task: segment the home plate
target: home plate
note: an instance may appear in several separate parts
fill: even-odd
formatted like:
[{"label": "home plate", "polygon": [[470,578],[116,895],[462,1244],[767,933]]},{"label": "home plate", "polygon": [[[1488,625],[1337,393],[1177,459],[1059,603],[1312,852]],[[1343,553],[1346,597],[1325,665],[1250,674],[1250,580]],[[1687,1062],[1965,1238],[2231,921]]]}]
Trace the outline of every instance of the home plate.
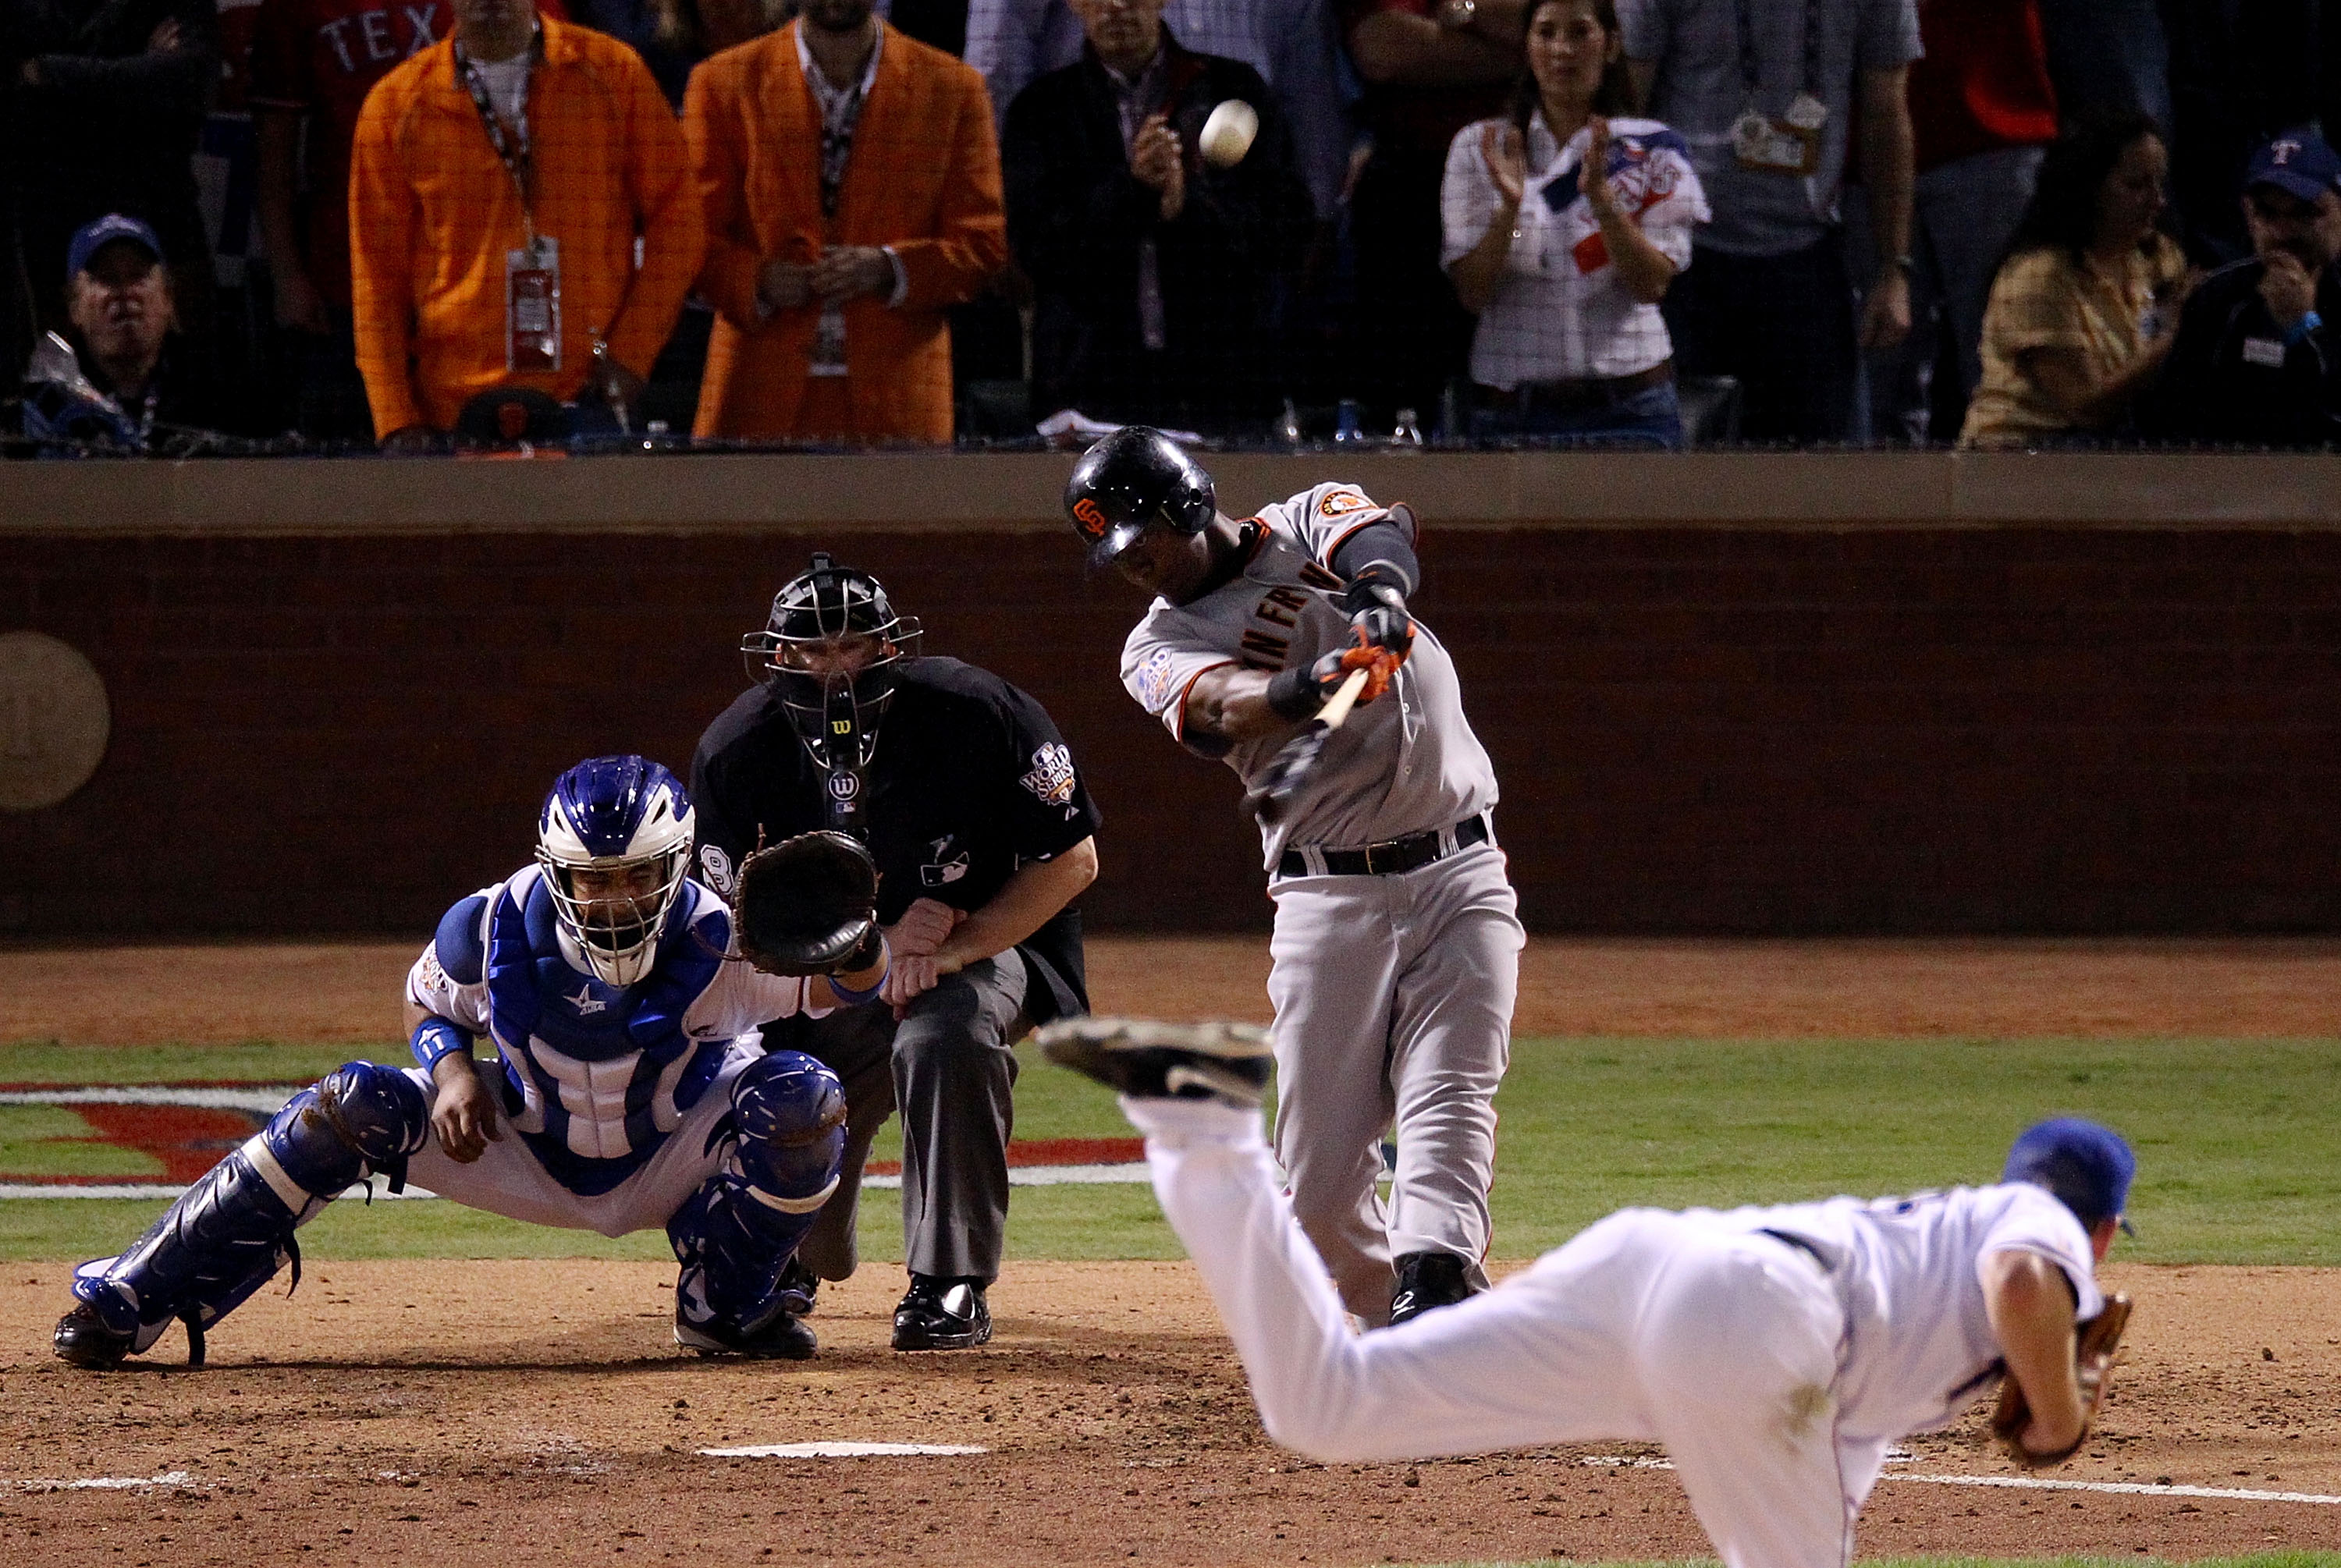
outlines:
[{"label": "home plate", "polygon": [[971,1445],[859,1442],[812,1442],[703,1449],[697,1452],[703,1456],[752,1458],[758,1457],[813,1458],[915,1455],[964,1455],[988,1453],[987,1447]]}]

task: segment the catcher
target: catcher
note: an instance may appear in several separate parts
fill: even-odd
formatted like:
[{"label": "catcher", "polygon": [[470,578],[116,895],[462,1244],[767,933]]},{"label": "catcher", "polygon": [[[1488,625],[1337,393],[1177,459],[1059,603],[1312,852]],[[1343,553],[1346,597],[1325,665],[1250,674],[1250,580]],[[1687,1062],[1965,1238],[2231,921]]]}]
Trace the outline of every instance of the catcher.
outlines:
[{"label": "catcher", "polygon": [[1157,1196],[1226,1320],[1270,1435],[1320,1463],[1379,1462],[1605,1439],[1661,1442],[1726,1568],[1843,1568],[1852,1554],[1852,1526],[1896,1439],[1948,1423],[1997,1382],[2002,1389],[1994,1427],[2023,1465],[2060,1464],[2088,1438],[2127,1319],[2127,1299],[2104,1300],[2093,1277],[2119,1226],[2135,1161],[2117,1133],[2077,1118],[2045,1121],[2016,1140],[1998,1184],[1871,1201],[1850,1198],[1733,1211],[1629,1209],[1604,1219],[1489,1292],[1382,1333],[1352,1335],[1327,1269],[1299,1227],[1261,1136],[1259,1101],[1269,1074],[1266,1045],[1223,1027],[1131,1026],[1087,1018],[1041,1031],[1048,1055],[1123,1091],[1123,1109],[1144,1134]]},{"label": "catcher", "polygon": [[[192,1364],[203,1361],[205,1332],[289,1262],[299,1285],[298,1228],[354,1184],[379,1175],[510,1218],[618,1235],[663,1226],[678,1260],[674,1340],[695,1353],[802,1359],[816,1349],[781,1275],[838,1180],[846,1115],[843,1089],[829,1068],[800,1053],[761,1049],[759,1021],[872,1001],[885,978],[889,955],[875,925],[876,875],[866,850],[840,834],[811,834],[758,852],[742,868],[736,912],[688,875],[695,818],[683,789],[665,769],[634,755],[589,759],[561,776],[542,807],[535,864],[452,907],[408,976],[405,1008],[415,1068],[351,1061],[294,1097],[265,1127],[191,1186],[134,1246],[78,1268],[54,1345],[63,1360],[101,1371],[152,1346],[174,1319],[186,1325]],[[474,1039],[485,1034],[498,1059],[475,1059]]]}]

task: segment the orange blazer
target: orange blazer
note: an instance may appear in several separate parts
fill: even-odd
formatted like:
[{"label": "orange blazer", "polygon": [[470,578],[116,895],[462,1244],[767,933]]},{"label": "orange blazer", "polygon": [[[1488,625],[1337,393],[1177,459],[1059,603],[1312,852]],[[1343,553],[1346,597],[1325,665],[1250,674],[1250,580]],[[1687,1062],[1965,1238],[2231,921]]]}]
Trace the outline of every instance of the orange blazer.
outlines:
[{"label": "orange blazer", "polygon": [[[702,255],[700,204],[684,172],[682,136],[654,81],[631,47],[595,31],[543,17],[544,58],[529,88],[537,229],[560,240],[562,371],[515,374],[506,370],[505,260],[525,234],[519,194],[454,70],[452,42],[443,41],[397,66],[369,93],[355,130],[349,199],[357,356],[380,436],[415,423],[447,431],[471,395],[512,382],[564,399],[575,397],[587,381],[593,336],[603,333],[619,362],[645,376],[671,332]],[[643,236],[643,264],[634,266],[636,234]]]},{"label": "orange blazer", "polygon": [[762,315],[755,298],[758,272],[769,258],[810,265],[828,245],[891,245],[902,262],[908,287],[899,306],[882,295],[859,298],[845,305],[848,380],[856,434],[944,443],[953,435],[951,351],[944,308],[966,300],[1008,259],[999,158],[990,100],[978,73],[957,59],[886,27],[875,79],[861,113],[834,218],[825,218],[819,203],[820,113],[799,61],[796,24],[712,56],[691,75],[683,119],[710,242],[698,288],[718,310],[694,428],[698,435],[784,438],[799,433],[818,304]]}]

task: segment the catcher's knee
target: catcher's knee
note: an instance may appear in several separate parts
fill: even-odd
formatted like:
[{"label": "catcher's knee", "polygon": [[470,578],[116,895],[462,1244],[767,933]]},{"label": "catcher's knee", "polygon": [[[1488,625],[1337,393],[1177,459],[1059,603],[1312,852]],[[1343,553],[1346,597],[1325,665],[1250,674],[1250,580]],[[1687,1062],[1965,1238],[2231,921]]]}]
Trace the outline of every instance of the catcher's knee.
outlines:
[{"label": "catcher's knee", "polygon": [[792,1050],[771,1053],[752,1062],[732,1084],[732,1119],[739,1136],[738,1156],[742,1173],[752,1186],[769,1197],[794,1205],[825,1197],[835,1185],[844,1146],[847,1104],[842,1083],[829,1067],[811,1057]]},{"label": "catcher's knee", "polygon": [[401,1179],[406,1159],[420,1149],[428,1136],[428,1108],[422,1089],[401,1069],[356,1060],[340,1067],[287,1104],[262,1134],[266,1149],[294,1183],[315,1197],[328,1198],[362,1176],[385,1171]]}]

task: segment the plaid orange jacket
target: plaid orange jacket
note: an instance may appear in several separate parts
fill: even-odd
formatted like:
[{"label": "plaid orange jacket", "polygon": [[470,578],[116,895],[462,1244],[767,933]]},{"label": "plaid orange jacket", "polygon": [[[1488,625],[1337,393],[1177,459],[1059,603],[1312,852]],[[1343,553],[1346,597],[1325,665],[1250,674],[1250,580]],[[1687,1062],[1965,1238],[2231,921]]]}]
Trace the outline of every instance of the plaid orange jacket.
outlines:
[{"label": "plaid orange jacket", "polygon": [[[506,371],[505,255],[524,243],[522,200],[454,67],[452,40],[412,57],[373,88],[358,120],[352,159],[350,210],[357,355],[379,436],[418,423],[447,431],[469,397],[508,382],[571,400],[586,385],[597,332],[621,364],[645,376],[670,333],[703,256],[703,221],[681,129],[650,73],[628,45],[592,30],[543,18],[543,57],[529,86],[536,228],[560,241],[562,368],[557,373]],[[636,234],[643,238],[642,268],[633,265]]]}]

